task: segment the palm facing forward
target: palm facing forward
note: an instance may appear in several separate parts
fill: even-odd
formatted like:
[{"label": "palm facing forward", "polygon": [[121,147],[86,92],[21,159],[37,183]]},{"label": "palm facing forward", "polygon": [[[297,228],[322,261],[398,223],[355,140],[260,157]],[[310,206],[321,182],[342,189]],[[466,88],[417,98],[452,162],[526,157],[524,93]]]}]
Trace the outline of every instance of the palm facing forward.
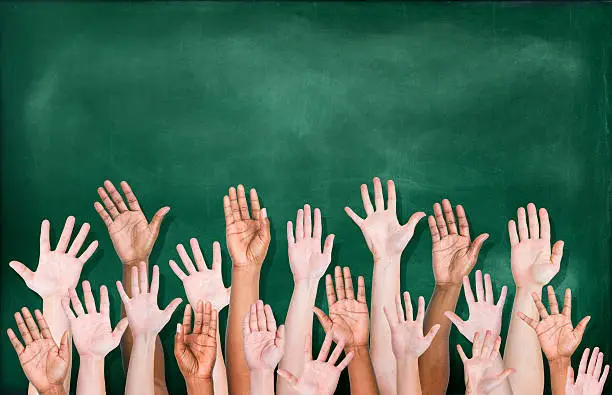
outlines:
[{"label": "palm facing forward", "polygon": [[186,306],[183,318],[183,324],[178,324],[174,352],[181,372],[185,378],[206,379],[211,379],[216,357],[217,349],[218,346],[216,340],[218,315],[216,310],[212,309],[212,305],[208,302],[204,303],[200,300],[196,306],[195,325],[191,333],[191,309],[190,304]]},{"label": "palm facing forward", "polygon": [[274,370],[278,364],[283,355],[284,349],[284,324],[277,328],[275,319],[272,311],[269,305],[264,306],[263,301],[259,300],[250,306],[250,311],[246,313],[243,322],[243,342],[245,353],[245,358],[250,371],[267,370]]}]

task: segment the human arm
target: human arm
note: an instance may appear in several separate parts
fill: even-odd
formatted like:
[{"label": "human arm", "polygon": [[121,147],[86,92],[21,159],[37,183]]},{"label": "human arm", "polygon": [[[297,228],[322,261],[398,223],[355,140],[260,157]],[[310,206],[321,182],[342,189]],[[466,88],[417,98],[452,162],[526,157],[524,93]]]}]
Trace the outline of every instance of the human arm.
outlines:
[{"label": "human arm", "polygon": [[432,239],[432,263],[435,281],[434,291],[426,312],[424,323],[424,330],[428,331],[436,324],[440,325],[440,330],[431,345],[419,359],[421,386],[424,394],[441,394],[446,393],[450,372],[449,337],[452,323],[444,317],[447,311],[454,312],[460,292],[463,277],[470,273],[477,261],[479,252],[488,234],[481,234],[472,241],[470,234],[469,224],[464,209],[460,204],[456,206],[458,225],[451,204],[448,199],[444,199],[441,206],[438,202],[434,204],[434,216],[427,217]]},{"label": "human arm", "polygon": [[315,313],[326,333],[331,331],[333,339],[336,343],[343,341],[345,345],[345,354],[353,351],[354,356],[348,367],[351,394],[356,395],[379,394],[369,352],[368,340],[369,336],[369,315],[366,301],[365,282],[362,276],[358,276],[358,290],[356,300],[350,269],[345,266],[342,271],[339,266],[335,266],[335,290],[331,275],[326,275],[326,291],[329,310],[329,317],[321,309],[314,307]]},{"label": "human arm", "polygon": [[603,363],[603,353],[599,352],[599,348],[595,347],[589,361],[587,366],[587,361],[589,358],[589,348],[584,350],[580,363],[577,377],[574,382],[574,372],[570,365],[567,371],[567,376],[565,390],[566,395],[601,395],[610,369],[609,365],[606,365],[602,373],[601,371]]},{"label": "human arm", "polygon": [[361,184],[361,195],[367,218],[360,218],[350,207],[345,207],[345,211],[361,230],[367,245],[373,256],[374,263],[372,287],[370,349],[371,360],[380,392],[384,395],[396,395],[396,365],[392,350],[390,330],[383,313],[383,308],[394,311],[395,296],[400,292],[400,268],[401,254],[412,237],[417,223],[426,215],[422,212],[414,213],[406,224],[402,225],[398,222],[396,209],[397,201],[394,181],[388,180],[387,185],[388,193],[386,210],[381,182],[377,176],[373,181],[374,187],[375,209],[371,202],[366,184]]}]

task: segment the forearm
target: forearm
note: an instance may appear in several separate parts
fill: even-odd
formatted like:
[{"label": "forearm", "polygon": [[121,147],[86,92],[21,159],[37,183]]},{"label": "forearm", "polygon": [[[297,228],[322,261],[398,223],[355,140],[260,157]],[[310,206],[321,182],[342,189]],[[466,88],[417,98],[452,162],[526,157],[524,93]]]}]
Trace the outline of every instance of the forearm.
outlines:
[{"label": "forearm", "polygon": [[217,327],[217,331],[216,335],[217,339],[217,353],[212,375],[213,379],[214,389],[214,395],[228,395],[228,388],[226,370],[221,344],[220,337],[219,327]]},{"label": "forearm", "polygon": [[274,395],[274,370],[259,370],[255,371],[250,371],[250,395]]},{"label": "forearm", "polygon": [[214,389],[213,379],[186,379],[187,395],[211,395],[215,394]]},{"label": "forearm", "polygon": [[104,366],[104,358],[82,357],[81,356],[80,361],[77,381],[76,394],[79,395],[103,395],[106,393],[105,389]]},{"label": "forearm", "polygon": [[512,389],[515,394],[538,395],[543,394],[544,384],[544,378],[542,354],[538,338],[536,332],[517,315],[519,311],[532,318],[540,318],[530,293],[535,292],[541,295],[541,288],[517,288],[512,311],[506,343],[504,357],[505,367],[514,369],[515,373],[509,377]]},{"label": "forearm", "polygon": [[551,390],[553,395],[565,395],[565,388],[567,376],[567,371],[570,366],[570,358],[561,358],[551,361],[549,360],[548,362],[550,370]]},{"label": "forearm", "polygon": [[354,356],[348,367],[351,395],[370,395],[379,393],[369,352],[367,346],[362,347],[350,348],[345,349],[345,353],[354,352]]},{"label": "forearm", "polygon": [[233,270],[232,275],[232,291],[230,297],[230,301],[228,315],[228,322],[226,334],[226,347],[227,369],[228,384],[229,390],[234,395],[246,395],[249,391],[249,386],[250,374],[244,355],[242,335],[242,321],[245,315],[249,310],[251,305],[257,301],[259,297],[259,282],[260,274],[259,269],[255,270]]},{"label": "forearm", "polygon": [[[69,321],[61,305],[61,297],[48,297],[43,300],[43,314],[48,325],[55,343],[59,345],[62,337],[65,332],[70,330]],[[69,361],[67,374],[64,383],[64,388],[67,394],[70,390],[71,375],[72,357],[72,337],[69,331],[68,343],[69,349]],[[34,395],[37,391],[32,387]]]},{"label": "forearm", "polygon": [[397,359],[397,381],[398,395],[421,395],[422,392],[419,375],[418,358],[405,357],[407,358]]},{"label": "forearm", "polygon": [[135,338],[130,358],[128,371],[126,381],[125,395],[150,394],[154,394],[154,357],[156,345],[156,336],[150,336],[144,335]]},{"label": "forearm", "polygon": [[440,328],[437,334],[434,338],[430,346],[419,359],[421,385],[423,394],[434,395],[445,394],[447,389],[449,379],[450,369],[449,339],[451,328],[451,322],[444,315],[445,311],[455,311],[461,288],[461,285],[436,285],[430,302],[425,315],[423,332],[427,333],[434,325],[439,324]]},{"label": "forearm", "polygon": [[[295,352],[295,350],[303,350],[305,345],[305,340],[307,336],[312,334],[313,310],[319,280],[303,280],[295,283],[293,292],[285,323],[286,336],[284,349],[287,351],[280,363],[280,368],[288,371],[298,377],[302,374],[304,366],[304,357],[302,352]],[[277,380],[278,394],[289,394],[291,391],[288,383],[279,376]]]},{"label": "forearm", "polygon": [[395,299],[400,291],[400,256],[386,258],[380,257],[375,257],[372,287],[370,350],[372,365],[381,395],[393,395],[397,393],[396,382],[397,378],[395,358],[392,349],[390,328],[382,310],[384,306],[390,314],[396,314]]}]

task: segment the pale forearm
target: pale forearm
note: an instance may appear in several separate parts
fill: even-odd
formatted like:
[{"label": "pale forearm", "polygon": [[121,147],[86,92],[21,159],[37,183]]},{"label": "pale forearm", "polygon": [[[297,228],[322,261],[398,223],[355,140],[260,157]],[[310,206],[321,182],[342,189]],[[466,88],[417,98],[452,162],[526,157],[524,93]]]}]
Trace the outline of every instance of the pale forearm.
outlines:
[{"label": "pale forearm", "polygon": [[380,393],[384,395],[393,395],[397,393],[396,384],[397,379],[395,358],[393,354],[391,342],[391,332],[383,311],[384,306],[390,314],[395,314],[395,297],[400,293],[400,256],[386,258],[380,257],[375,257],[372,287],[371,329],[370,340],[370,352],[373,367]]},{"label": "pale forearm", "polygon": [[[48,297],[43,299],[43,314],[51,332],[53,338],[56,344],[60,344],[63,334],[70,329],[69,321],[61,305],[61,297]],[[72,337],[69,331],[68,343],[69,349],[69,361],[67,374],[64,383],[64,388],[67,394],[68,392],[69,394],[71,377],[72,355]],[[34,395],[37,391],[32,387],[33,392],[29,392]]]},{"label": "pale forearm", "polygon": [[444,286],[436,285],[430,302],[425,315],[423,331],[425,334],[436,324],[440,325],[440,329],[434,338],[430,346],[419,359],[421,385],[423,394],[434,395],[445,394],[448,385],[450,369],[449,339],[451,328],[451,322],[444,315],[445,311],[455,311],[461,288],[461,285],[452,284]]},{"label": "pale forearm", "polygon": [[213,379],[214,389],[214,395],[228,395],[228,386],[227,381],[226,368],[221,345],[219,327],[217,327],[217,331],[216,335],[217,339],[217,353],[212,375]]},{"label": "pale forearm", "polygon": [[517,288],[505,347],[504,362],[505,367],[514,369],[515,373],[509,377],[512,389],[515,394],[536,395],[542,395],[544,387],[544,379],[542,353],[536,332],[518,316],[517,312],[522,312],[529,317],[537,319],[539,315],[530,293],[535,292],[541,295],[541,287],[527,289],[523,288]]},{"label": "pale forearm", "polygon": [[156,336],[150,336],[142,335],[134,338],[134,342],[130,358],[128,371],[126,381],[125,395],[150,394],[154,394],[154,360]]},{"label": "pale forearm", "polygon": [[351,348],[345,348],[345,353],[354,352],[354,356],[348,367],[351,395],[370,395],[379,393],[369,352],[367,346],[363,347]]},{"label": "pale forearm", "polygon": [[397,359],[397,381],[398,395],[421,395],[422,392],[419,375],[418,358],[407,357],[402,359]]},{"label": "pale forearm", "polygon": [[549,366],[550,370],[551,390],[553,395],[565,395],[565,388],[567,376],[567,371],[570,366],[570,358],[560,358],[552,361],[548,361]]},{"label": "pale forearm", "polygon": [[76,391],[76,395],[102,395],[106,393],[105,389],[104,366],[104,358],[82,357],[80,359]]},{"label": "pale forearm", "polygon": [[274,370],[259,370],[255,371],[250,371],[250,395],[274,395]]}]

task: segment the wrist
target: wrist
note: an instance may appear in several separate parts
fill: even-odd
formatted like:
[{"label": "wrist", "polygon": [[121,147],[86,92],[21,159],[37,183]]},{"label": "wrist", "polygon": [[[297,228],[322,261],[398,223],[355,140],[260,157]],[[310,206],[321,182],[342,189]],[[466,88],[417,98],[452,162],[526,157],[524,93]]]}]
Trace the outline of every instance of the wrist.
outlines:
[{"label": "wrist", "polygon": [[66,394],[64,387],[60,384],[54,384],[49,387],[46,391],[42,392],[40,392],[40,395],[61,395]]},{"label": "wrist", "polygon": [[137,346],[146,347],[155,347],[156,340],[158,335],[158,333],[142,333],[136,334],[132,333],[134,346],[139,345]]},{"label": "wrist", "polygon": [[548,359],[549,366],[551,370],[560,370],[564,372],[566,372],[568,367],[570,366],[570,357],[560,356],[553,359]]},{"label": "wrist", "polygon": [[121,260],[124,267],[124,269],[130,269],[131,271],[131,267],[136,266],[138,266],[141,262],[145,262],[147,268],[149,263],[149,259],[150,258],[147,257],[143,258],[138,258],[125,261],[122,258]]},{"label": "wrist", "polygon": [[97,366],[103,366],[104,362],[104,356],[95,355],[91,354],[79,354],[79,360],[80,365]]},{"label": "wrist", "polygon": [[451,292],[460,291],[461,287],[462,287],[462,283],[444,282],[436,282],[435,285],[435,290],[439,291],[440,292]]},{"label": "wrist", "polygon": [[392,264],[399,264],[401,259],[401,253],[399,254],[382,254],[374,255],[374,264],[376,268],[377,264],[379,266],[386,266]]},{"label": "wrist", "polygon": [[294,277],[294,287],[296,288],[300,287],[301,288],[309,288],[307,289],[317,288],[321,277],[317,278],[306,277],[304,278],[299,278],[299,279]]},{"label": "wrist", "polygon": [[354,352],[354,359],[369,356],[369,349],[367,344],[362,344],[364,345],[346,345],[344,349],[346,355],[350,352]]},{"label": "wrist", "polygon": [[188,393],[189,394],[203,393],[202,389],[208,386],[212,385],[212,375],[210,378],[194,377],[185,377],[186,388]]},{"label": "wrist", "polygon": [[396,357],[397,366],[398,370],[398,374],[399,374],[408,370],[414,369],[418,371],[418,356],[411,355],[405,354],[398,358]]}]

